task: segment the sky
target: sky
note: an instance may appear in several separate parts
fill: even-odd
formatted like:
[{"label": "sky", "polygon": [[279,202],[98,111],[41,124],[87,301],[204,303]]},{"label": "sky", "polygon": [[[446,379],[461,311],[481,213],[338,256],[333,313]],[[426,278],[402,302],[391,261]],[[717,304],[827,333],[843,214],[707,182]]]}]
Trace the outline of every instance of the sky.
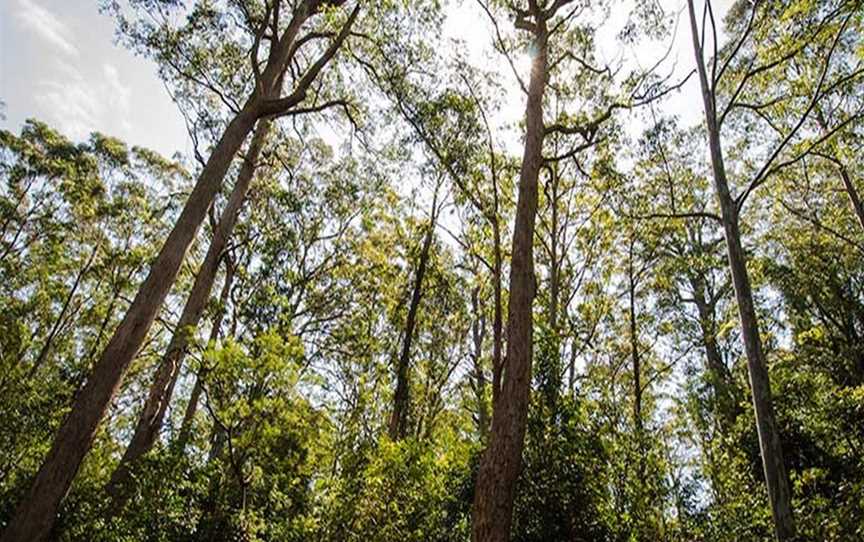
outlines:
[{"label": "sky", "polygon": [[[614,64],[616,60],[623,56],[627,69],[646,68],[654,65],[669,52],[659,70],[661,74],[672,74],[670,81],[681,81],[695,66],[686,0],[657,0],[665,12],[677,18],[677,26],[673,37],[668,37],[656,42],[640,42],[638,49],[628,49],[622,52],[616,36],[624,26],[635,2],[641,2],[646,0],[614,0],[608,18],[599,25],[596,36],[597,56],[600,65]],[[469,50],[469,59],[477,65],[487,65],[491,61],[500,63],[499,69],[511,83],[511,92],[506,101],[513,114],[522,115],[524,108],[524,95],[519,91],[511,70],[502,57],[492,50],[493,28],[486,15],[475,0],[463,0],[452,8],[445,27],[445,36],[465,40]],[[701,122],[704,117],[698,80],[694,75],[675,93],[658,105],[658,112],[679,117],[683,125],[688,126]],[[712,0],[722,41],[722,20],[734,0]],[[531,61],[526,53],[515,57],[517,67],[523,79],[527,81]],[[632,127],[637,128],[644,126],[634,117]],[[702,3],[697,1],[697,10]]]},{"label": "sky", "polygon": [[157,75],[155,64],[114,44],[114,20],[98,11],[98,0],[0,0],[0,98],[5,104],[5,120],[0,120],[0,127],[17,133],[26,119],[33,118],[46,122],[74,140],[82,140],[95,130],[117,137],[132,145],[144,146],[169,157],[178,151],[186,154],[192,149],[181,117]]},{"label": "sky", "polygon": [[[182,118],[157,75],[155,64],[128,51],[114,43],[114,20],[98,11],[98,0],[0,0],[0,98],[5,104],[0,127],[17,133],[26,119],[34,118],[47,122],[74,140],[85,139],[91,131],[99,131],[170,156],[177,152],[188,154],[192,149]],[[471,51],[470,57],[477,62],[494,61],[495,55],[491,51],[491,27],[474,0],[453,1],[445,27],[445,35],[464,38]],[[682,16],[669,62],[677,62],[676,74],[681,77],[693,66],[684,0],[661,0],[664,8]],[[680,115],[686,124],[698,121],[702,106],[694,77],[681,92],[663,105],[664,112]],[[627,4],[618,3],[597,39],[602,58],[605,53],[611,61],[617,51],[613,37],[626,20]],[[628,53],[644,65],[650,65],[663,54],[668,44],[659,43]],[[518,118],[522,111],[521,97],[516,90],[504,103],[512,104],[508,116]],[[719,12],[725,12],[732,0],[715,0]],[[509,70],[498,57],[502,71],[509,76]],[[528,62],[522,62],[522,69],[527,71]]]}]

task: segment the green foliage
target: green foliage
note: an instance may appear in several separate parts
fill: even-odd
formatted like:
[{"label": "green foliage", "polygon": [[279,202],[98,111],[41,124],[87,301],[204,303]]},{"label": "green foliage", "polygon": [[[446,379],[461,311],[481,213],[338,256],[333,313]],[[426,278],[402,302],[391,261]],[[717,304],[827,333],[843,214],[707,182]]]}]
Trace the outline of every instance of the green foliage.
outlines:
[{"label": "green foliage", "polygon": [[348,455],[342,468],[346,470],[339,479],[325,489],[326,499],[321,520],[321,533],[327,540],[356,541],[366,540],[380,542],[392,540],[421,541],[454,541],[467,539],[470,500],[467,494],[471,489],[471,472],[469,468],[470,447],[458,442],[446,442],[439,451],[412,438],[395,443],[386,438]]},{"label": "green foliage", "polygon": [[[344,99],[351,127],[313,110],[277,119],[220,266],[226,295],[213,294],[202,324],[194,329],[168,414],[154,447],[131,471],[128,503],[117,511],[105,492],[225,201],[227,182],[102,424],[58,517],[52,540],[464,541],[470,538],[474,485],[494,403],[493,324],[497,300],[506,321],[510,254],[525,105],[508,62],[532,51],[523,4],[493,0],[488,6],[501,34],[490,35],[500,60],[481,63],[446,34],[453,4],[405,1],[365,2],[353,33],[303,102],[312,109],[332,98]],[[566,6],[551,22],[549,87],[534,252],[536,290],[530,408],[511,525],[513,541],[768,541],[773,535],[740,329],[702,128],[652,111],[645,129],[623,113],[665,87],[656,69],[624,73],[628,63],[604,67],[600,23],[623,10],[613,2],[547,2]],[[728,39],[718,44],[717,107],[724,111],[724,151],[739,212],[800,539],[844,542],[864,538],[864,233],[852,194],[862,192],[862,14],[856,2],[734,2],[725,17]],[[29,120],[18,134],[0,130],[0,526],[6,525],[49,449],[55,432],[178,217],[193,177],[184,164],[97,132],[77,143],[40,121]],[[272,28],[261,24],[273,3],[260,0],[132,0],[102,3],[118,20],[121,43],[154,61],[194,133],[197,159],[255,89],[254,60],[261,62],[299,2],[278,2],[283,10]],[[439,199],[409,358],[407,437],[396,442],[385,436],[393,407],[394,383],[421,246],[430,223],[431,186]],[[304,23],[284,87],[297,84],[354,2],[310,2],[323,13]],[[673,22],[656,2],[636,3],[615,36],[623,51],[667,38]],[[263,31],[258,58],[249,60],[258,29]],[[772,167],[745,192],[767,159]]]}]

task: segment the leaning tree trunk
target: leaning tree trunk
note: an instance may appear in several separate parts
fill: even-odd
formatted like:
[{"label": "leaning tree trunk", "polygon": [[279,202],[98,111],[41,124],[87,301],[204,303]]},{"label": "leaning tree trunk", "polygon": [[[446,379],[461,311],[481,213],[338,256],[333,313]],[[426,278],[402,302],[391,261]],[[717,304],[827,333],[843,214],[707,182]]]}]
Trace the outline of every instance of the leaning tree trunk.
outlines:
[{"label": "leaning tree trunk", "polygon": [[61,501],[67,492],[94,438],[96,430],[128,367],[144,340],[174,281],[184,257],[221,185],[230,163],[256,122],[256,113],[251,102],[230,122],[210,156],[177,221],[123,319],[93,369],[86,383],[77,395],[70,412],[59,428],[51,449],[2,536],[3,542],[44,540],[48,536]]},{"label": "leaning tree trunk", "polygon": [[746,258],[742,247],[737,204],[730,194],[723,159],[718,120],[715,108],[715,99],[709,83],[699,37],[693,0],[688,1],[693,44],[700,80],[706,119],[715,190],[721,210],[721,217],[727,249],[727,255],[738,307],[742,334],[748,362],[748,368],[763,467],[774,524],[775,534],[779,541],[789,541],[795,539],[795,529],[793,520],[788,476],[785,468],[779,433],[775,419],[771,395],[768,372],[763,352],[750,282],[746,266]]},{"label": "leaning tree trunk", "polygon": [[[173,450],[178,455],[182,455],[191,435],[192,427],[200,398],[204,390],[202,381],[203,373],[198,373],[186,407],[177,439],[173,444]],[[234,265],[231,259],[226,254],[225,265],[225,278],[219,298],[219,306],[213,319],[208,345],[218,340],[222,324],[226,311],[225,307],[229,298],[234,279]]]},{"label": "leaning tree trunk", "polygon": [[408,311],[402,345],[397,366],[397,381],[394,396],[394,407],[389,424],[388,433],[391,439],[395,441],[404,438],[407,432],[407,412],[409,405],[409,377],[410,353],[420,304],[422,297],[423,282],[428,264],[435,228],[437,208],[437,187],[432,203],[432,211],[430,219],[418,259],[418,264]]},{"label": "leaning tree trunk", "polygon": [[61,501],[68,490],[92,442],[99,423],[118,388],[129,365],[142,344],[175,279],[186,253],[219,189],[232,160],[259,118],[285,114],[306,99],[311,85],[341,47],[359,13],[362,3],[356,5],[326,51],[308,68],[289,95],[280,98],[283,76],[297,49],[295,39],[305,21],[328,5],[342,5],[341,1],[304,0],[297,6],[289,23],[279,39],[271,44],[265,69],[256,75],[255,89],[242,108],[229,123],[207,161],[185,206],[126,314],[93,369],[87,382],[78,395],[69,414],[60,427],[48,455],[2,536],[0,542],[27,540],[39,542],[48,536]]},{"label": "leaning tree trunk", "polygon": [[501,542],[509,539],[516,482],[520,472],[527,418],[531,379],[533,315],[532,311],[536,285],[534,272],[533,251],[535,222],[538,200],[538,179],[542,161],[542,150],[544,135],[543,112],[543,98],[548,76],[547,53],[547,33],[545,21],[537,17],[534,45],[535,55],[532,64],[526,111],[526,137],[520,175],[515,225],[513,234],[507,333],[507,352],[501,377],[500,399],[495,401],[488,447],[482,457],[476,483],[472,514],[472,541],[477,542]]},{"label": "leaning tree trunk", "polygon": [[209,299],[223,253],[232,233],[255,172],[256,165],[266,140],[270,125],[270,120],[261,120],[256,128],[228,201],[214,232],[211,242],[168,346],[157,369],[131,440],[118,466],[113,473],[107,489],[112,499],[112,512],[119,512],[125,504],[129,492],[124,486],[136,462],[152,448],[162,426],[190,341],[194,334]]}]

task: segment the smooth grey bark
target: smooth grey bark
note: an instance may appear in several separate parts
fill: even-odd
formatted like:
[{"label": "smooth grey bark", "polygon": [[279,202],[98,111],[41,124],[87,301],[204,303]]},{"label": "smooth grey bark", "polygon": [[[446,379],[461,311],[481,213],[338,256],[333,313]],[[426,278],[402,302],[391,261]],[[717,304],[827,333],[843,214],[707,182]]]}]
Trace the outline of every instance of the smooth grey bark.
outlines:
[{"label": "smooth grey bark", "polygon": [[768,372],[764,356],[750,282],[746,266],[746,257],[742,247],[737,204],[730,194],[723,157],[718,118],[715,107],[715,98],[709,83],[701,45],[693,0],[688,0],[691,31],[704,106],[714,185],[721,212],[721,219],[726,243],[729,266],[737,302],[742,333],[748,364],[748,369],[763,467],[774,524],[775,535],[780,542],[795,540],[795,531],[791,503],[791,494],[772,402]]}]

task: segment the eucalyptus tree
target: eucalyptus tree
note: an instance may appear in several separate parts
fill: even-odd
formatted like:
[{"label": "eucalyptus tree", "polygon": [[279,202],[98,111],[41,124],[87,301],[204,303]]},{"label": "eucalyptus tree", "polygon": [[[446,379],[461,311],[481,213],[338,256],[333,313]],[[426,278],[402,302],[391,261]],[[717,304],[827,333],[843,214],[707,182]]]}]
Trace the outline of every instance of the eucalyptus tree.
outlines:
[{"label": "eucalyptus tree", "polygon": [[393,409],[388,426],[388,433],[393,441],[406,437],[408,428],[408,411],[410,407],[409,369],[411,358],[411,346],[414,338],[420,306],[424,291],[424,278],[429,266],[430,254],[435,235],[435,228],[441,209],[439,201],[439,191],[441,184],[439,180],[434,190],[428,222],[425,226],[419,251],[416,256],[416,262],[412,264],[415,270],[410,291],[410,297],[396,369],[396,385],[394,393]]},{"label": "eucalyptus tree", "polygon": [[[222,257],[225,269],[223,283],[216,301],[216,305],[212,319],[210,332],[207,344],[216,343],[222,335],[222,327],[227,311],[227,304],[232,290],[235,273],[234,256],[228,251]],[[203,390],[202,379],[196,375],[194,384],[184,410],[184,415],[175,441],[172,442],[172,449],[181,455],[185,452],[186,447],[191,437],[194,422]]]},{"label": "eucalyptus tree", "polygon": [[[539,176],[545,164],[570,160],[610,136],[606,132],[616,111],[647,103],[670,91],[661,78],[640,71],[627,78],[619,89],[612,70],[595,67],[591,27],[588,23],[589,5],[565,0],[546,2],[531,0],[527,4],[480,5],[492,22],[497,48],[512,67],[520,88],[526,96],[523,155],[521,161],[511,255],[507,332],[507,352],[503,363],[499,394],[503,399],[495,402],[489,444],[482,458],[475,491],[472,533],[473,540],[503,540],[509,536],[514,492],[521,462],[531,383],[531,364],[533,348],[533,304],[537,284],[534,269],[535,222],[538,208]],[[544,122],[547,109],[543,103],[547,88],[554,88],[563,95],[566,105],[557,110],[551,123]],[[531,57],[530,75],[527,84],[515,68],[514,47],[526,47]],[[496,13],[499,9],[513,21],[519,35],[509,41],[503,36]],[[575,80],[594,83],[605,91],[587,96],[569,82]],[[548,135],[567,136],[559,148],[545,149],[544,142]],[[566,110],[575,103],[582,107],[578,112]]]},{"label": "eucalyptus tree", "polygon": [[218,269],[243,203],[250,188],[257,164],[269,130],[270,120],[259,122],[243,161],[231,194],[213,233],[212,239],[176,326],[174,333],[156,370],[130,442],[119,464],[112,475],[108,489],[114,500],[112,507],[115,511],[121,508],[127,494],[122,485],[128,481],[130,470],[138,459],[152,448],[163,423],[188,345],[190,336],[197,327],[208,302]]},{"label": "eucalyptus tree", "polygon": [[0,262],[0,311],[2,376],[0,382],[3,410],[2,439],[5,457],[0,468],[0,488],[4,493],[24,485],[36,468],[68,404],[92,364],[94,354],[104,346],[106,330],[114,324],[149,259],[154,256],[175,215],[178,204],[176,193],[188,183],[189,175],[181,164],[166,159],[147,149],[129,146],[114,138],[94,132],[86,142],[74,143],[44,123],[32,120],[25,123],[19,136],[0,131],[0,169],[4,182],[0,192],[3,258]]},{"label": "eucalyptus tree", "polygon": [[[818,105],[834,93],[847,75],[837,75],[832,63],[837,45],[847,32],[849,23],[857,12],[858,2],[834,2],[817,6],[781,5],[770,2],[740,3],[735,5],[729,19],[730,42],[721,50],[711,0],[706,0],[700,18],[694,0],[687,0],[694,52],[703,100],[715,191],[720,209],[720,219],[725,235],[729,265],[737,301],[746,353],[764,472],[777,539],[792,540],[795,535],[790,488],[772,402],[769,379],[740,231],[740,214],[749,196],[780,170],[798,162],[832,136],[838,125],[815,140],[792,146],[802,138],[802,128]],[[752,171],[734,166],[733,173],[748,177],[734,196],[724,160],[723,137],[724,122],[732,121],[737,114],[761,115],[772,107],[789,107],[803,101],[804,105],[799,114],[777,126],[777,136],[766,143],[751,142],[754,156],[745,161],[756,164]],[[819,59],[811,86],[803,97],[790,93],[775,98],[760,96],[752,83],[788,69],[792,60],[806,55]],[[795,21],[788,31],[775,25],[777,18]],[[706,48],[713,45],[713,55],[706,61]],[[705,39],[710,30],[712,37],[707,46]]]},{"label": "eucalyptus tree", "polygon": [[[244,2],[221,5],[222,13],[210,3],[196,4],[185,25],[175,30],[167,20],[162,26],[145,29],[143,34],[156,38],[153,55],[167,62],[181,62],[178,72],[186,73],[189,50],[201,52],[218,39],[222,50],[226,43],[236,45],[237,51],[248,51],[248,70],[252,75],[239,103],[232,107],[234,113],[210,154],[182,211],[127,312],[96,364],[87,382],[78,395],[28,493],[20,503],[15,515],[3,533],[3,540],[29,539],[41,540],[48,536],[60,502],[67,491],[91,443],[98,425],[128,366],[144,339],[175,278],[186,252],[207,212],[237,151],[260,118],[297,113],[318,76],[335,55],[350,32],[362,5],[357,3],[336,32],[324,32],[325,36],[336,33],[332,40],[310,60],[300,76],[289,82],[284,75],[290,64],[300,59],[313,43],[321,39],[322,33],[310,30],[300,35],[308,21],[331,5],[320,0],[305,0],[284,13],[281,0],[257,7]],[[163,3],[135,2],[137,7],[163,13]],[[222,22],[218,25],[200,24],[211,17]],[[261,45],[265,40],[269,46],[263,61]],[[283,95],[283,77],[291,90]],[[237,78],[241,77],[241,70],[228,69]],[[319,110],[332,103],[310,106]],[[167,37],[167,44],[157,38]]]},{"label": "eucalyptus tree", "polygon": [[[493,402],[498,395],[503,353],[503,271],[505,263],[502,238],[506,231],[503,215],[506,205],[503,193],[510,176],[504,169],[512,165],[499,149],[489,118],[495,105],[490,97],[498,89],[490,74],[472,66],[459,56],[451,59],[436,53],[436,49],[446,45],[431,25],[422,32],[402,32],[397,24],[389,32],[374,39],[370,36],[351,52],[376,90],[387,98],[396,114],[387,112],[407,124],[411,136],[403,138],[410,144],[417,145],[437,171],[455,186],[454,199],[457,205],[467,205],[488,226],[492,255],[484,256],[478,242],[466,246],[466,239],[453,238],[479,260],[492,276],[493,311],[492,324],[492,378]],[[436,20],[439,14],[431,10],[426,17]]]},{"label": "eucalyptus tree", "polygon": [[669,312],[678,333],[676,340],[681,348],[691,345],[697,345],[704,353],[704,379],[710,388],[713,413],[724,429],[729,430],[740,412],[737,387],[733,380],[727,360],[730,346],[720,337],[732,284],[723,272],[722,241],[718,225],[711,210],[708,180],[705,176],[706,165],[699,155],[700,144],[698,131],[679,129],[677,118],[660,119],[645,132],[640,142],[634,173],[641,182],[641,193],[650,196],[651,208],[636,212],[635,220],[659,222],[664,232],[658,249],[660,253],[658,278],[655,283],[661,310]]}]

